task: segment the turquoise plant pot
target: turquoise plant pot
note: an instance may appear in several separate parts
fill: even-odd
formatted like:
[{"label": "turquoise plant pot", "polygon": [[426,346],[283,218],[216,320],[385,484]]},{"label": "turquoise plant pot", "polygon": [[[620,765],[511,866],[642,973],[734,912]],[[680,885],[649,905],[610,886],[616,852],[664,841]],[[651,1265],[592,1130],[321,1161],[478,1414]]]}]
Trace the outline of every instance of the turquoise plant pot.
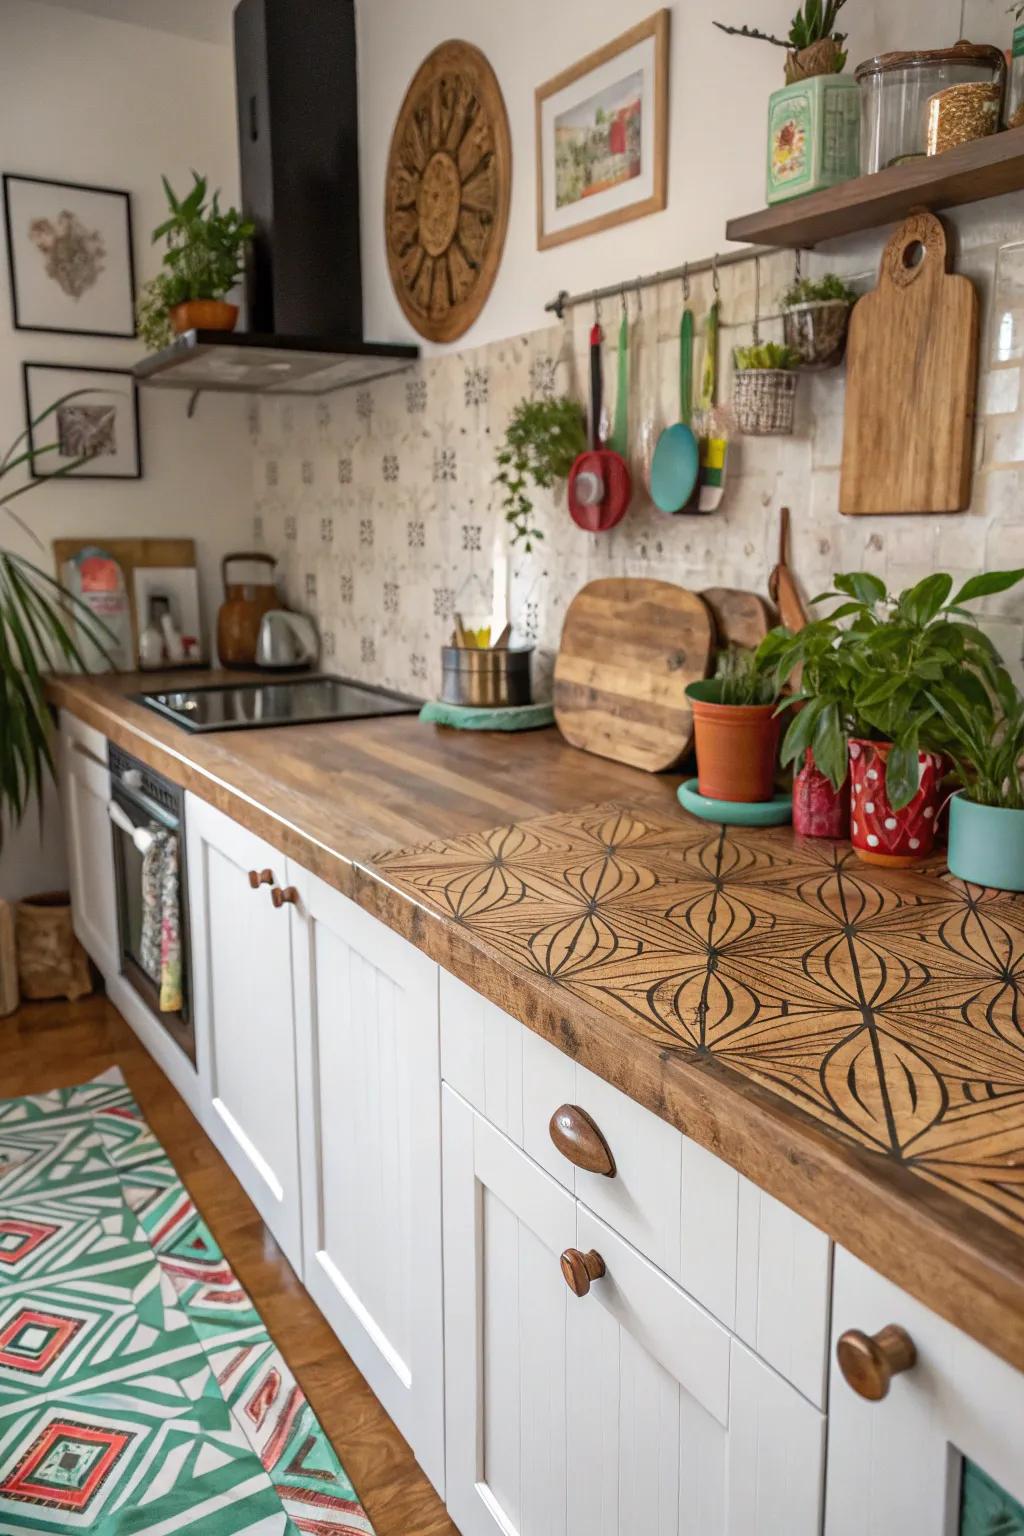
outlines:
[{"label": "turquoise plant pot", "polygon": [[952,797],[950,806],[948,863],[951,873],[963,880],[980,886],[1009,891],[1024,891],[1024,810],[1012,810],[982,805],[968,801],[961,791]]}]

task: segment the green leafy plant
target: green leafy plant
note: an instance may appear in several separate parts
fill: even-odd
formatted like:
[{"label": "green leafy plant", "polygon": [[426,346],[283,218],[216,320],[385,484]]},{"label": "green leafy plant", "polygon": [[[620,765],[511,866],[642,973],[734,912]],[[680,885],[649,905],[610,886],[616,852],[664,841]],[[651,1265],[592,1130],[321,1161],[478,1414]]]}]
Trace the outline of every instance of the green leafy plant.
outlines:
[{"label": "green leafy plant", "polygon": [[800,52],[828,39],[837,49],[834,69],[837,74],[844,68],[848,54],[842,49],[847,37],[835,29],[839,14],[847,0],[804,0],[791,22],[788,36],[783,38],[746,25],[738,27],[716,22],[712,24],[729,35],[740,36],[767,42],[790,51]]},{"label": "green leafy plant", "polygon": [[944,724],[948,739],[947,753],[952,759],[967,799],[981,805],[1024,811],[1024,698],[1006,673],[1002,672],[991,684],[985,702],[962,691],[959,678],[951,677],[929,695]]},{"label": "green leafy plant", "polygon": [[782,307],[789,308],[808,303],[823,303],[840,301],[850,305],[856,302],[857,296],[853,289],[844,283],[836,274],[829,273],[818,279],[806,278],[795,280],[785,292],[781,299]]},{"label": "green leafy plant", "polygon": [[734,351],[735,368],[742,371],[765,370],[779,370],[788,371],[798,368],[803,360],[801,354],[795,349],[780,343],[769,342],[744,347],[737,347]]},{"label": "green leafy plant", "polygon": [[587,447],[583,415],[577,402],[566,396],[522,400],[513,409],[502,444],[495,456],[499,467],[496,480],[504,490],[502,504],[506,519],[512,526],[512,543],[522,542],[526,552],[532,549],[534,540],[544,539],[543,531],[536,526],[533,503],[528,494],[530,485],[546,490],[567,476],[576,458]]},{"label": "green leafy plant", "polygon": [[755,651],[734,645],[721,650],[717,655],[715,675],[711,681],[715,686],[707,690],[708,702],[734,706],[767,705],[773,703],[778,695],[775,658],[759,649]]},{"label": "green leafy plant", "polygon": [[[86,665],[75,637],[75,629],[108,660],[112,635],[86,605],[41,568],[10,549],[0,548],[0,847],[5,824],[18,824],[34,800],[42,816],[42,791],[46,777],[55,773],[52,745],[52,722],[45,695],[45,673],[55,665],[84,670]],[[95,392],[79,389],[61,397],[40,413],[14,441],[0,460],[0,508],[42,550],[42,545],[32,529],[12,507],[14,501],[53,480],[73,473],[88,456],[78,457],[42,478],[23,478],[24,472],[59,448],[54,442],[37,449],[31,446],[33,432],[69,400]],[[7,486],[12,475],[17,483]]]},{"label": "green leafy plant", "polygon": [[152,233],[152,242],[166,241],[162,270],[143,288],[137,307],[137,321],[141,337],[153,349],[167,344],[171,335],[169,311],[179,304],[193,300],[221,300],[242,277],[245,249],[255,229],[235,208],[221,209],[219,190],[208,199],[208,179],[193,171],[193,184],[186,197],[178,198],[165,175],[162,180],[170,214]]},{"label": "green leafy plant", "polygon": [[776,630],[760,648],[774,658],[779,689],[803,666],[802,687],[782,705],[803,704],[787,729],[782,748],[783,762],[794,762],[810,745],[817,765],[838,790],[846,776],[848,740],[855,735],[894,743],[886,762],[886,789],[894,810],[906,806],[918,791],[918,752],[928,750],[955,755],[956,741],[937,701],[954,698],[966,709],[992,712],[992,699],[1004,696],[1008,679],[997,651],[964,604],[1007,590],[1024,578],[1024,570],[982,574],[966,581],[954,595],[951,576],[936,572],[894,598],[879,577],[863,572],[835,576],[834,590],[815,598],[815,604],[835,600],[839,606],[795,635]]}]

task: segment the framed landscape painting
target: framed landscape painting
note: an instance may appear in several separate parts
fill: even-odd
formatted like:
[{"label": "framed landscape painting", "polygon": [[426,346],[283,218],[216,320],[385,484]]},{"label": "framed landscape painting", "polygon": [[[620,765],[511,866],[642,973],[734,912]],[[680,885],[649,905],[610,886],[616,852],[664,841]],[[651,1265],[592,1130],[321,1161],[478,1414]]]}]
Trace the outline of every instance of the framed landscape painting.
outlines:
[{"label": "framed landscape painting", "polygon": [[[142,473],[137,388],[130,370],[104,369],[26,362],[22,366],[29,445],[40,457],[30,465],[33,478],[48,478],[78,462],[66,479],[137,479]],[[63,402],[35,427],[30,424],[59,400]]]},{"label": "framed landscape painting", "polygon": [[129,338],[135,336],[135,285],[130,200],[127,192],[5,173],[3,183],[7,245],[14,325],[17,329]]},{"label": "framed landscape painting", "polygon": [[663,209],[667,200],[668,57],[669,11],[664,8],[536,89],[536,120],[538,248],[545,249]]}]

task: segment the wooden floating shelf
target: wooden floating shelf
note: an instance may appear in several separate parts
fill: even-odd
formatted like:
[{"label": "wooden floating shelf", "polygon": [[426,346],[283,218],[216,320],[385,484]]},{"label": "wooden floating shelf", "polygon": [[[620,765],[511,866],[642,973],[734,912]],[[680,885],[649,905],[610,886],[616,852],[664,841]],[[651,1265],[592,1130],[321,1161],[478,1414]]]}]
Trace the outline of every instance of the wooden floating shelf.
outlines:
[{"label": "wooden floating shelf", "polygon": [[808,248],[822,242],[902,220],[916,206],[935,211],[992,198],[1024,188],[1024,128],[1015,128],[959,147],[934,157],[922,158],[729,221],[726,230],[728,240],[786,248]]}]

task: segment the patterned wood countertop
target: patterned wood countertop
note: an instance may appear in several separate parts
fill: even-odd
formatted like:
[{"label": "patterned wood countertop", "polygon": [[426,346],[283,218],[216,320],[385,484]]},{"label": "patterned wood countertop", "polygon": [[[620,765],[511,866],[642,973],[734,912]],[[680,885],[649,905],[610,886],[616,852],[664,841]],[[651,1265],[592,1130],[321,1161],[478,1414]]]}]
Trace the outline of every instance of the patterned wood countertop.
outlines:
[{"label": "patterned wood countertop", "polygon": [[757,832],[710,828],[677,809],[674,778],[655,778],[575,753],[552,730],[511,738],[441,732],[408,718],[193,737],[123,697],[141,686],[137,679],[55,681],[53,699],[307,865],[530,1027],[725,1159],[914,1295],[1024,1370],[1024,898],[965,887],[936,863],[919,871],[887,872],[859,863],[845,844],[796,839],[788,828]]}]

